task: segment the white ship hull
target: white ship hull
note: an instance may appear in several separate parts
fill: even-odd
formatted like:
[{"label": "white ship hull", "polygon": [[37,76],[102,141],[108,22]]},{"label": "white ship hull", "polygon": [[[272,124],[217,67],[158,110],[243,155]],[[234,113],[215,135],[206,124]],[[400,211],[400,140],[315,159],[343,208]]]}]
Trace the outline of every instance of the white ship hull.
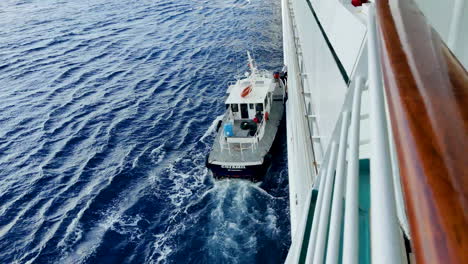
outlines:
[{"label": "white ship hull", "polygon": [[[399,168],[383,86],[382,68],[379,56],[380,36],[376,29],[374,4],[370,3],[355,7],[347,0],[328,1],[320,0],[282,0],[284,62],[288,70],[288,100],[286,104],[288,166],[289,180],[291,232],[292,243],[286,263],[338,263],[338,257],[348,263],[378,263],[406,263],[414,261],[411,245],[411,238],[400,181]],[[451,0],[443,4],[435,0],[416,0],[432,25],[466,69],[468,62],[468,34],[460,34],[468,30],[468,3],[462,0]],[[369,173],[374,182],[369,182]],[[370,207],[370,199],[375,206]],[[371,228],[379,231],[371,233]],[[392,8],[399,9],[396,4]]]}]

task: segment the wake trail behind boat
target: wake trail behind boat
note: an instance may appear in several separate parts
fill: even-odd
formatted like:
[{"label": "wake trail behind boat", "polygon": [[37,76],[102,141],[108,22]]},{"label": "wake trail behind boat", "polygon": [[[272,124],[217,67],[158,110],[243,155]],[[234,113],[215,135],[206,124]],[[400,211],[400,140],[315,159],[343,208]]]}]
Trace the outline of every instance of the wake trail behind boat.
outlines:
[{"label": "wake trail behind boat", "polygon": [[283,63],[280,2],[270,0],[150,1],[108,0],[82,1],[1,1],[0,80],[0,214],[0,263],[241,263],[283,263],[290,242],[286,156],[283,145],[263,183],[259,186],[247,182],[227,181],[214,181],[205,164],[218,123],[225,108],[224,101],[227,85],[235,75],[246,70],[245,51],[252,49],[258,62],[270,71],[281,68]]}]

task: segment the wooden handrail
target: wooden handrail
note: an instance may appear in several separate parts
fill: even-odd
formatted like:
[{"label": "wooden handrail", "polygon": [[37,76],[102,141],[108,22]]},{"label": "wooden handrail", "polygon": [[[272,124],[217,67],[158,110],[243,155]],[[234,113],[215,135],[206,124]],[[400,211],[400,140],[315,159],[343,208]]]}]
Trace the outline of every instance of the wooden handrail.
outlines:
[{"label": "wooden handrail", "polygon": [[468,73],[448,49],[439,36],[428,23],[413,0],[378,0],[377,5],[377,20],[381,42],[381,54],[386,93],[397,150],[407,213],[409,218],[412,243],[418,263],[467,263],[468,259]]}]

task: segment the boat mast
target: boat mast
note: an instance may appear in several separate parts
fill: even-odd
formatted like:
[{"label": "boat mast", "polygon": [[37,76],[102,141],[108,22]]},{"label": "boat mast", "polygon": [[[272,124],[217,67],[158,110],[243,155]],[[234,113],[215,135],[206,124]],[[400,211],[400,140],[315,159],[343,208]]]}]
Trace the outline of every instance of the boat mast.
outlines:
[{"label": "boat mast", "polygon": [[249,51],[247,51],[248,60],[249,64],[249,66],[251,70],[252,75],[255,75],[257,71],[256,67],[255,66],[252,58]]}]

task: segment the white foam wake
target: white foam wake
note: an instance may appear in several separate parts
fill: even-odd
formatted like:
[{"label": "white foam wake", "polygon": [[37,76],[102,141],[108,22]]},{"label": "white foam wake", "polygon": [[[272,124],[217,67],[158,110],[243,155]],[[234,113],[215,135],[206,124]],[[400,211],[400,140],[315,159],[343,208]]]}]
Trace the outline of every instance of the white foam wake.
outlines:
[{"label": "white foam wake", "polygon": [[223,116],[224,115],[221,115],[217,117],[216,118],[212,123],[205,133],[204,134],[200,139],[200,141],[204,142],[204,139],[213,133],[216,129],[218,122],[222,120]]}]

